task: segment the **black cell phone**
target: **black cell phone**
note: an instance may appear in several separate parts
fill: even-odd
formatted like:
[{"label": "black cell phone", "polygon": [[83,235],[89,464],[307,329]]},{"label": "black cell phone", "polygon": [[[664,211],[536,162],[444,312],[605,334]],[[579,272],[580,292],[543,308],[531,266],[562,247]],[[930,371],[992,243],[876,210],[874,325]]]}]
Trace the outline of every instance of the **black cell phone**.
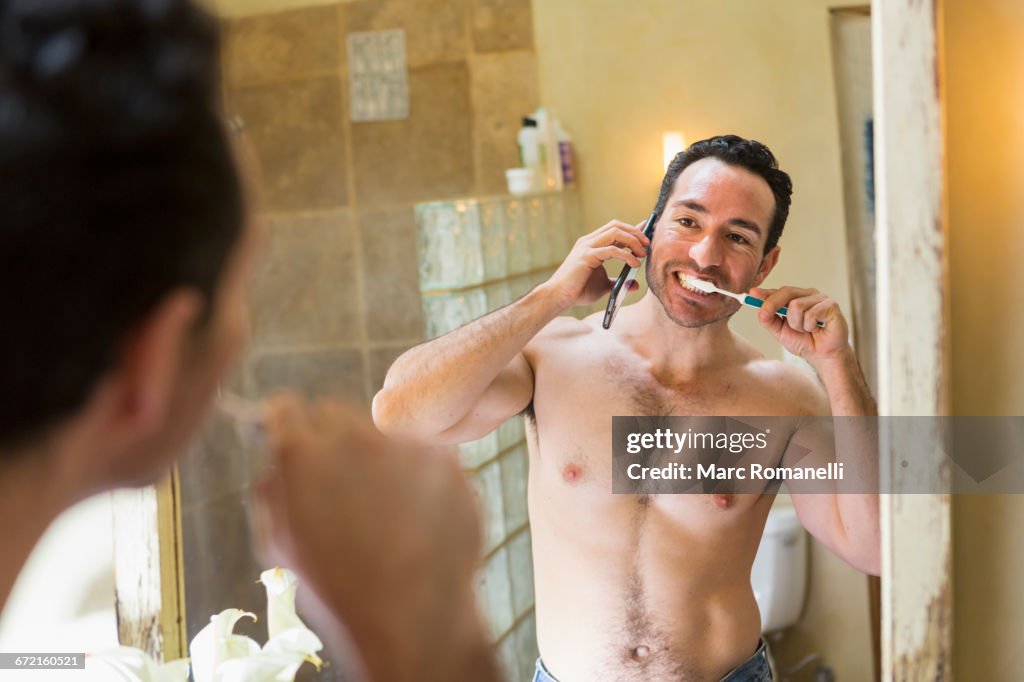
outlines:
[{"label": "black cell phone", "polygon": [[[629,290],[630,283],[635,280],[639,269],[626,264],[612,287],[603,320],[603,328],[609,329],[621,304]],[[657,214],[653,211],[648,219],[643,232],[648,239],[652,239],[657,218]]]}]

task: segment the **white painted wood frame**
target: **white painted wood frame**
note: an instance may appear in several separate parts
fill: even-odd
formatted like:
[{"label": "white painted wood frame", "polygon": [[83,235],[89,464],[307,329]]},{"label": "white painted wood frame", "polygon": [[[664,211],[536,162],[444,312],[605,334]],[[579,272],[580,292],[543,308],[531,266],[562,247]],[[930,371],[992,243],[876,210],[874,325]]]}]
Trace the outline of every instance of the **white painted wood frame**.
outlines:
[{"label": "white painted wood frame", "polygon": [[120,644],[142,649],[159,661],[168,661],[186,657],[184,593],[181,547],[180,481],[176,468],[157,485],[135,490],[120,490],[112,493],[116,609]]},{"label": "white painted wood frame", "polygon": [[[949,341],[948,234],[944,156],[941,0],[874,0],[872,9],[875,133],[879,355],[879,406],[881,415],[912,416],[949,414]],[[937,493],[882,495],[882,680],[952,680],[952,564],[950,495]],[[897,485],[908,476],[928,477],[930,490],[948,490],[945,445],[939,427],[930,425],[911,433],[882,427],[881,432],[881,472]],[[932,451],[933,460],[902,462],[905,441],[915,440],[914,452]]]}]

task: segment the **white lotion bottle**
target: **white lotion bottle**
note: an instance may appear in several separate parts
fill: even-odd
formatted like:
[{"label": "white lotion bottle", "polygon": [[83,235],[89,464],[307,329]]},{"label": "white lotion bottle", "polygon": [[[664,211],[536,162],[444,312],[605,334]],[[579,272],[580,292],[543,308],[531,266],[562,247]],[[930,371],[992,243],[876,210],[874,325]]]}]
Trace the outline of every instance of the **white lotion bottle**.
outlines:
[{"label": "white lotion bottle", "polygon": [[534,118],[524,117],[522,121],[522,126],[518,133],[518,142],[520,158],[522,167],[533,171],[532,190],[543,189],[545,185],[546,165],[546,159],[541,141],[537,122]]}]

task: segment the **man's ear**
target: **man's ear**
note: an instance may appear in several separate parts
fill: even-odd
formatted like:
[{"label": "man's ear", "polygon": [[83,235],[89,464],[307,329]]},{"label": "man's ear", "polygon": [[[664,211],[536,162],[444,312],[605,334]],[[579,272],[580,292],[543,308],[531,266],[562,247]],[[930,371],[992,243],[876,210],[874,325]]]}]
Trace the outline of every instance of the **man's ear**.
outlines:
[{"label": "man's ear", "polygon": [[204,306],[202,294],[191,288],[179,288],[167,295],[141,322],[123,344],[120,362],[110,379],[116,395],[115,418],[126,431],[143,437],[155,430],[164,422],[175,387],[192,340],[191,335]]},{"label": "man's ear", "polygon": [[764,256],[759,266],[752,288],[760,286],[774,268],[777,263],[781,251],[781,247],[776,245]]}]

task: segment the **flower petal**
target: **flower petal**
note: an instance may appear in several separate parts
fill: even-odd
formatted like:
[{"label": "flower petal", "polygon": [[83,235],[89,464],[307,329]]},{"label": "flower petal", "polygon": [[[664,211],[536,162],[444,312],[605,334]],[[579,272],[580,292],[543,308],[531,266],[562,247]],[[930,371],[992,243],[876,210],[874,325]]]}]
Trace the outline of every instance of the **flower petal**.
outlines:
[{"label": "flower petal", "polygon": [[192,669],[195,682],[217,682],[216,673],[221,663],[227,660],[252,655],[260,651],[259,645],[250,638],[233,634],[234,625],[243,617],[249,617],[255,620],[255,615],[238,609],[228,609],[210,618],[211,622],[194,637],[189,647],[192,660]]},{"label": "flower petal", "polygon": [[218,669],[218,682],[293,682],[298,670],[304,661],[301,655],[289,655],[262,653],[253,656],[225,661]]},{"label": "flower petal", "polygon": [[265,585],[267,596],[268,630],[268,636],[272,638],[281,631],[297,627],[306,627],[296,613],[295,600],[298,583],[297,577],[292,571],[282,568],[275,568],[261,572],[260,581]]},{"label": "flower petal", "polygon": [[136,648],[123,646],[112,650],[98,653],[90,656],[90,669],[104,671],[103,679],[115,679],[127,682],[187,682],[189,665],[188,660],[184,659],[160,665],[145,652]]},{"label": "flower petal", "polygon": [[315,653],[324,648],[321,640],[310,630],[304,627],[296,627],[280,632],[269,640],[262,650],[266,653],[277,655],[297,655],[310,662],[319,670],[323,663],[322,659]]}]

